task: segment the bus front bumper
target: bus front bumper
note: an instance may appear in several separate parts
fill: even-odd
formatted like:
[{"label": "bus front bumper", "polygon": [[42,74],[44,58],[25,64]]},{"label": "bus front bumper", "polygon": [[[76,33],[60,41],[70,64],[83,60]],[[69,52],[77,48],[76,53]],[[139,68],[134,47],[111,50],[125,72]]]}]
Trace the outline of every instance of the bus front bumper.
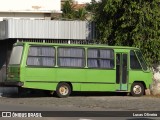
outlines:
[{"label": "bus front bumper", "polygon": [[15,81],[6,81],[2,84],[5,86],[16,86],[21,87],[25,84],[23,82]]}]

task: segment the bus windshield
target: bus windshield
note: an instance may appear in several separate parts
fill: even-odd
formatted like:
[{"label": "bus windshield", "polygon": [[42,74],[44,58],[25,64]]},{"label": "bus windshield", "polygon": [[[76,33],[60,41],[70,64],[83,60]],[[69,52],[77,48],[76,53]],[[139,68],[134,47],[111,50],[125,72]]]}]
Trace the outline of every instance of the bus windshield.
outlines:
[{"label": "bus windshield", "polygon": [[12,54],[11,55],[9,64],[12,65],[19,65],[21,61],[22,52],[23,50],[23,46],[15,46],[12,51]]},{"label": "bus windshield", "polygon": [[143,69],[144,70],[146,71],[147,69],[147,65],[143,57],[142,53],[138,50],[137,52],[136,50],[136,53],[140,62]]}]

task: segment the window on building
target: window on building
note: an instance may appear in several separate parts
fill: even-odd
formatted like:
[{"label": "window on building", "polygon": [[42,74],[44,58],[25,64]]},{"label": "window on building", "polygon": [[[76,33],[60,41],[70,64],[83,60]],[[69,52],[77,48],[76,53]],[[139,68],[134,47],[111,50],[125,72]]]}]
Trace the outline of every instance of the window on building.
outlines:
[{"label": "window on building", "polygon": [[84,53],[84,49],[82,48],[70,48],[66,47],[64,48],[58,48],[58,65],[62,67],[84,67],[85,65],[85,60],[84,58],[85,54]]},{"label": "window on building", "polygon": [[33,46],[34,47],[30,47],[27,61],[27,65],[34,66],[46,66],[51,67],[55,65],[55,49],[52,47],[47,47]]},{"label": "window on building", "polygon": [[113,68],[114,66],[114,54],[113,50],[107,49],[88,49],[88,59],[87,57],[88,61],[88,67],[91,68]]}]

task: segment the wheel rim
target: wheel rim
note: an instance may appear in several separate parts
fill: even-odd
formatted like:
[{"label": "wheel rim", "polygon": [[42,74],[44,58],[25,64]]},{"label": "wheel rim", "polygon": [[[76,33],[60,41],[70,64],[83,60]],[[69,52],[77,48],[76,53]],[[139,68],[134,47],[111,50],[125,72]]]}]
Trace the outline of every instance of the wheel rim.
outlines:
[{"label": "wheel rim", "polygon": [[137,85],[135,85],[133,89],[133,91],[135,94],[139,94],[143,91],[142,90],[141,86]]},{"label": "wheel rim", "polygon": [[68,87],[66,86],[61,86],[59,90],[59,93],[62,95],[67,95],[69,91]]}]

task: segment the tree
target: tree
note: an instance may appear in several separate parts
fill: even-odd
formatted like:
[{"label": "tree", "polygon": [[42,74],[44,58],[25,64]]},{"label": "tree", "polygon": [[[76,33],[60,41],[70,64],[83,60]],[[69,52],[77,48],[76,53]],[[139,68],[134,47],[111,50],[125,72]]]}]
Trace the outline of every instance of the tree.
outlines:
[{"label": "tree", "polygon": [[80,8],[76,11],[75,12],[75,18],[81,20],[86,20],[87,10],[86,12],[85,8]]},{"label": "tree", "polygon": [[63,5],[62,10],[63,14],[62,12],[62,18],[73,20],[86,20],[87,11],[86,11],[85,7],[83,8],[76,9],[76,4],[74,4],[72,0],[68,0],[66,1],[65,1]]},{"label": "tree", "polygon": [[69,1],[65,1],[63,5],[62,10],[63,11],[62,16],[63,18],[72,19],[74,18],[75,14],[73,2],[72,0],[67,0]]},{"label": "tree", "polygon": [[91,2],[86,4],[86,10],[90,16],[90,20],[94,21],[94,17],[95,17],[97,12],[96,11],[99,6],[98,2],[95,1],[97,0],[92,0]]},{"label": "tree", "polygon": [[109,45],[115,45],[132,46],[140,47],[145,57],[147,62],[151,65],[154,61],[159,61],[160,59],[159,49],[157,48],[160,48],[160,11],[159,0],[103,0],[99,2],[95,2],[95,0],[91,2],[95,4],[90,4],[89,9],[90,7],[92,11],[93,9],[94,18],[93,18],[96,23],[97,32],[98,38],[101,41],[98,41],[102,43],[106,43]]}]

